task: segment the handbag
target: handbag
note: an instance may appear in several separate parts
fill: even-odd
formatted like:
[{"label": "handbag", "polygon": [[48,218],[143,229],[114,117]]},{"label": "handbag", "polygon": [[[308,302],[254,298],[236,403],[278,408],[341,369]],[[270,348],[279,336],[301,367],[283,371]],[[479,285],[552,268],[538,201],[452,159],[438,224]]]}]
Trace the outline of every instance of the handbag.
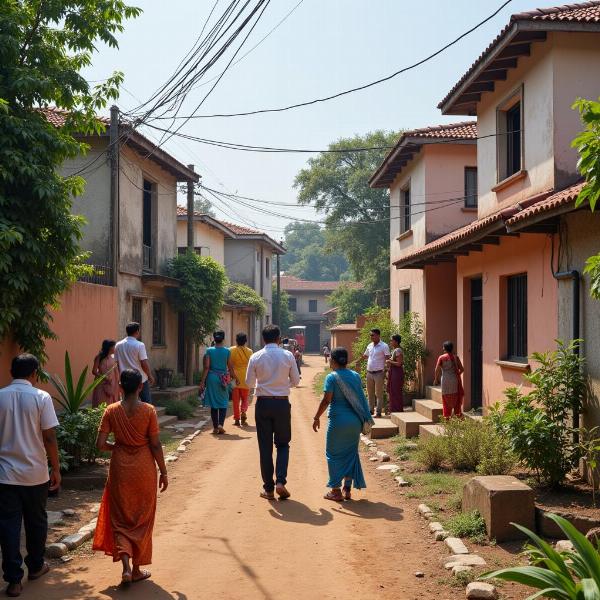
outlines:
[{"label": "handbag", "polygon": [[219,374],[219,377],[221,385],[225,390],[230,384],[231,382],[231,376],[229,372]]}]

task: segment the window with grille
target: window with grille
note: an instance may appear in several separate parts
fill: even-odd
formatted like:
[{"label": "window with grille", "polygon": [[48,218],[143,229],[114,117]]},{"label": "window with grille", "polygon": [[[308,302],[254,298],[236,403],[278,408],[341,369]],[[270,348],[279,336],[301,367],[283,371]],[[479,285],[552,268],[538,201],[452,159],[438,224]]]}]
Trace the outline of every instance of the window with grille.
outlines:
[{"label": "window with grille", "polygon": [[265,258],[265,276],[266,278],[270,278],[271,276],[271,272],[270,260],[269,258]]},{"label": "window with grille", "polygon": [[523,88],[521,87],[497,108],[497,159],[498,183],[523,170]]},{"label": "window with grille", "polygon": [[465,167],[464,178],[465,185],[464,198],[464,204],[465,208],[477,208],[478,204],[477,172],[477,167]]},{"label": "window with grille", "polygon": [[400,318],[403,318],[406,314],[406,313],[410,312],[410,290],[401,290],[400,293],[400,312],[401,310]]},{"label": "window with grille", "polygon": [[507,278],[507,358],[512,361],[519,362],[527,362],[528,353],[527,344],[527,274],[519,274]]},{"label": "window with grille", "polygon": [[142,300],[139,298],[132,298],[132,322],[136,322],[142,325]]},{"label": "window with grille", "polygon": [[313,300],[309,300],[309,312],[316,312],[318,311],[317,304],[317,300],[315,299]]},{"label": "window with grille", "polygon": [[290,311],[295,312],[297,311],[297,299],[295,298],[288,298],[288,307]]},{"label": "window with grille", "polygon": [[164,345],[164,327],[163,302],[153,302],[153,332],[152,343],[154,346],[159,345]]},{"label": "window with grille", "polygon": [[154,184],[147,180],[143,180],[143,213],[142,218],[143,250],[143,269],[147,271],[153,268],[152,254],[153,238],[153,202]]},{"label": "window with grille", "polygon": [[411,197],[410,188],[407,188],[401,191],[401,234],[411,230]]}]

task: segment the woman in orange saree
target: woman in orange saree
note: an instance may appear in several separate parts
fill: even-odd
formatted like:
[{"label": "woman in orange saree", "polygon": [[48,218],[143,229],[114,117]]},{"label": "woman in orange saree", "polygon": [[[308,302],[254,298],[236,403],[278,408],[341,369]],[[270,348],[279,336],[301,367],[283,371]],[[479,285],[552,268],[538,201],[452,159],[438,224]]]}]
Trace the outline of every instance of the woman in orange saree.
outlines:
[{"label": "woman in orange saree", "polygon": [[[140,401],[138,397],[142,387],[141,374],[135,370],[128,369],[121,372],[120,380],[124,399],[107,407],[100,426],[97,441],[98,449],[112,452],[108,478],[102,498],[93,544],[93,548],[113,557],[114,562],[121,560],[123,566],[122,583],[127,584],[149,578],[151,572],[140,569],[141,565],[151,564],[152,555],[152,534],[155,517],[157,494],[157,481],[156,464],[160,471],[160,491],[166,490],[168,482],[162,447],[159,438],[159,430],[156,412],[153,406]],[[109,433],[114,433],[115,442],[107,442]]]}]

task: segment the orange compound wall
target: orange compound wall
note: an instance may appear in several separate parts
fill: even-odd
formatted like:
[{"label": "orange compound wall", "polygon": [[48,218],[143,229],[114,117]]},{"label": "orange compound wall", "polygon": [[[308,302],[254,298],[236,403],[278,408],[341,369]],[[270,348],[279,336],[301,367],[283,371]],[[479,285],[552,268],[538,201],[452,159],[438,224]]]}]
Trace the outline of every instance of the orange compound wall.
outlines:
[{"label": "orange compound wall", "polygon": [[[94,356],[98,353],[103,339],[117,339],[117,288],[113,287],[77,282],[61,297],[59,309],[51,311],[53,317],[52,330],[57,334],[57,340],[47,340],[46,349],[48,360],[44,368],[49,372],[64,377],[64,352],[69,351],[74,376],[78,376],[86,365],[91,369]],[[15,344],[5,340],[0,345],[0,387],[8,384],[11,379],[9,371],[12,358],[19,351]],[[50,386],[43,384],[43,388],[51,391]],[[90,373],[87,380],[93,379]]]}]

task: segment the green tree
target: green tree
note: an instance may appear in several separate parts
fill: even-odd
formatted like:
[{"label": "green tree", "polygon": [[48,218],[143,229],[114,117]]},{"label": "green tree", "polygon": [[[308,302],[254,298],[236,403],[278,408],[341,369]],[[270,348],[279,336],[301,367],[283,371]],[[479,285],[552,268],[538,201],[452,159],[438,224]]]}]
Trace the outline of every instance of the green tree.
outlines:
[{"label": "green tree", "polygon": [[[585,184],[576,202],[576,207],[588,201],[591,210],[594,211],[600,197],[600,99],[596,101],[579,98],[573,105],[579,112],[585,129],[572,141],[572,146],[577,148],[580,156],[578,163],[579,172],[585,179]],[[583,272],[590,276],[590,295],[596,299],[600,299],[600,252],[588,258]]]},{"label": "green tree", "polygon": [[186,337],[190,337],[195,344],[203,344],[205,340],[216,328],[222,311],[227,280],[223,266],[208,256],[199,256],[194,252],[187,252],[177,256],[169,262],[168,271],[169,275],[181,281],[181,287],[173,289],[170,298],[176,310],[184,313]]},{"label": "green tree", "polygon": [[292,222],[287,225],[284,231],[284,245],[287,251],[282,257],[281,262],[282,269],[287,273],[306,280],[325,281],[338,281],[342,275],[348,271],[348,262],[342,254],[336,253],[326,246],[326,236],[322,228],[317,223]]},{"label": "green tree", "polygon": [[226,304],[234,306],[249,306],[253,307],[258,317],[261,317],[265,314],[266,306],[264,299],[252,288],[249,286],[241,283],[233,282],[228,280],[225,288],[224,299]]},{"label": "green tree", "polygon": [[[286,332],[292,324],[292,315],[289,306],[289,295],[285,290],[281,290],[280,314],[279,321],[277,324],[282,332]],[[277,295],[276,284],[273,284],[272,288],[273,300],[273,311],[274,319],[277,314]]]},{"label": "green tree", "polygon": [[326,248],[336,252],[343,252],[349,263],[355,279],[364,282],[369,290],[388,290],[389,283],[389,195],[387,190],[369,188],[368,180],[384,158],[388,150],[398,139],[399,132],[375,131],[367,134],[339,140],[329,145],[329,149],[334,150],[374,147],[383,149],[360,152],[343,152],[323,153],[308,161],[308,167],[301,170],[296,177],[294,186],[299,190],[298,199],[301,204],[311,204],[320,212],[325,214],[326,228]]},{"label": "green tree", "polygon": [[[117,96],[122,74],[116,73],[101,85],[92,89],[80,73],[81,69],[90,65],[97,44],[102,42],[112,47],[117,47],[116,33],[123,31],[123,20],[139,15],[140,11],[119,0],[64,0],[60,2],[35,0],[3,0],[0,10],[0,145],[0,290],[0,339],[10,336],[23,348],[45,359],[44,340],[55,337],[51,329],[49,308],[56,305],[60,296],[81,271],[83,257],[79,250],[82,219],[71,214],[72,198],[83,193],[84,183],[80,177],[62,177],[57,171],[66,160],[81,155],[88,148],[74,136],[102,133],[103,127],[95,115]],[[66,124],[58,129],[47,121],[41,109],[52,105],[66,112]]]},{"label": "green tree", "polygon": [[328,302],[333,306],[337,308],[336,323],[351,323],[355,321],[356,317],[364,313],[368,307],[372,305],[373,294],[365,289],[358,289],[342,283],[339,287],[328,296]]},{"label": "green tree", "polygon": [[215,218],[216,214],[212,204],[207,198],[203,197],[196,196],[194,200],[194,211],[200,213],[209,215]]}]

